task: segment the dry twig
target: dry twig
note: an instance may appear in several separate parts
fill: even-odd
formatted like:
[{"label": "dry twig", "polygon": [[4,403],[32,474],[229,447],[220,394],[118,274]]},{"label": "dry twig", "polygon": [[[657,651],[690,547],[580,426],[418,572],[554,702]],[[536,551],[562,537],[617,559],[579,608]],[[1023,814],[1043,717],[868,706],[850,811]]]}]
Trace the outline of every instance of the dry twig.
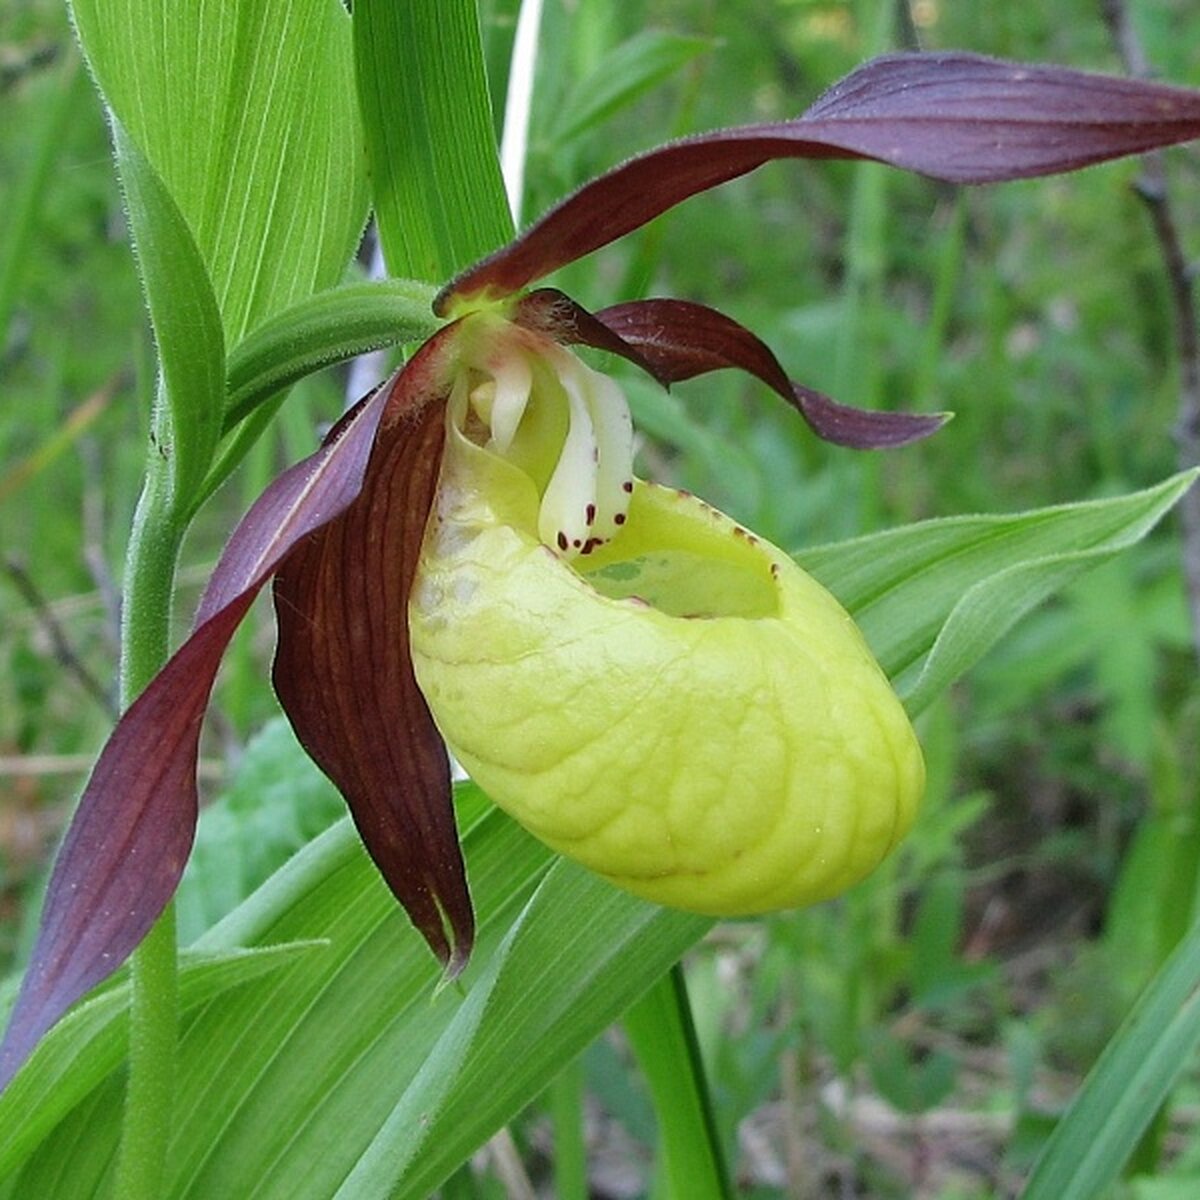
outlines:
[{"label": "dry twig", "polygon": [[102,707],[115,720],[118,714],[116,700],[99,681],[77,654],[52,608],[24,567],[15,557],[8,557],[5,562],[5,570],[34,614],[49,640],[58,661]]},{"label": "dry twig", "polygon": [[[1143,155],[1141,172],[1134,186],[1149,214],[1162,256],[1170,290],[1175,322],[1175,339],[1180,367],[1178,414],[1174,432],[1180,469],[1186,469],[1200,465],[1200,337],[1198,333],[1193,271],[1186,260],[1169,196],[1167,172],[1162,150]],[[1192,487],[1180,503],[1183,564],[1195,655],[1200,661],[1200,487]],[[1101,0],[1102,12],[1128,74],[1142,79],[1154,75],[1129,15],[1125,0]]]}]

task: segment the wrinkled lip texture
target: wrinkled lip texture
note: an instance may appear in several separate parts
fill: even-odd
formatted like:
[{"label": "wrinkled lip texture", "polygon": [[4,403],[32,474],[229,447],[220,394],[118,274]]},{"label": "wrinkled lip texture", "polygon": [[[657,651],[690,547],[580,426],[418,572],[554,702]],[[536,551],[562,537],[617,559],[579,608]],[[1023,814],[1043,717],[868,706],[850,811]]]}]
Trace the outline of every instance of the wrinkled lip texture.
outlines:
[{"label": "wrinkled lip texture", "polygon": [[534,523],[537,495],[526,477],[472,444],[451,440],[410,606],[412,649],[419,684],[449,745],[488,795],[550,846],[643,898],[712,916],[746,915],[809,903],[846,890],[876,866],[912,824],[925,780],[920,748],[902,707],[847,613],[785,555],[689,494],[638,483],[625,528],[594,557],[569,562],[539,541]]}]

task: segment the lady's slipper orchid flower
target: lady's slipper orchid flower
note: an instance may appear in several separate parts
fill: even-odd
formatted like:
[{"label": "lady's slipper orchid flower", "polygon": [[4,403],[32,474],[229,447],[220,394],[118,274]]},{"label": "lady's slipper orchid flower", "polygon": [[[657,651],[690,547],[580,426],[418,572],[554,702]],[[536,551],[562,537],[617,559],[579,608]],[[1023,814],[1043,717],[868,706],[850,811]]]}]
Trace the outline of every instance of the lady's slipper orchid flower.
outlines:
[{"label": "lady's slipper orchid flower", "polygon": [[871,158],[950,182],[979,183],[1054,173],[1200,136],[1200,94],[1184,89],[957,54],[887,56],[854,72],[795,120],[718,131],[662,146],[599,177],[441,292],[435,307],[448,323],[337,425],[318,452],[277,478],[237,527],[199,605],[192,634],[116,726],[86,788],[51,877],[39,935],[0,1056],[3,1085],[63,1011],[128,957],[176,890],[198,816],[195,771],[200,723],[224,648],[261,587],[273,577],[279,635],[273,682],[302,743],[341,790],[378,869],[449,972],[460,970],[472,946],[473,918],[453,820],[444,734],[485,788],[544,840],[633,891],[664,903],[716,913],[744,913],[804,902],[839,891],[870,870],[908,828],[923,783],[920,753],[903,712],[846,613],[786,557],[695,499],[633,480],[630,417],[618,387],[567,349],[577,343],[624,356],[666,385],[727,366],[752,373],[794,406],[821,438],[852,447],[897,446],[936,430],[942,417],[860,412],[789,381],[772,352],[740,324],[702,305],[670,300],[637,301],[591,313],[558,292],[525,290],[550,272],[629,232],[683,200],[778,158]]}]

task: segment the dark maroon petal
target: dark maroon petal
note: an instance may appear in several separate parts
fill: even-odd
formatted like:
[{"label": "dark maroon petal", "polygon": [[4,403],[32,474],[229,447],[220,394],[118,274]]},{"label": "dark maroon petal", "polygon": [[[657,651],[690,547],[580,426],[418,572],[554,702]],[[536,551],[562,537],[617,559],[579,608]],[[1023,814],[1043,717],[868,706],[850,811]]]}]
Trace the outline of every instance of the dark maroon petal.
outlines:
[{"label": "dark maroon petal", "polygon": [[223,651],[261,586],[296,543],[348,505],[358,492],[387,393],[380,390],[338,426],[319,452],[281,475],[251,509],[234,534],[214,574],[191,636],[120,719],[93,770],[55,864],[32,957],[0,1051],[0,1088],[6,1085],[45,1033],[76,1000],[119,967],[146,934],[175,891],[193,841],[197,813],[196,768],[201,721]]},{"label": "dark maroon petal", "polygon": [[671,143],[632,159],[583,186],[512,242],[454,279],[434,302],[437,312],[446,312],[455,297],[506,296],[637,228],[691,196],[753,170],[771,160],[787,158],[871,158],[953,183],[981,183],[1056,173],[1200,136],[1200,91],[1046,66],[1015,63],[962,53],[892,55],[869,62],[829,90],[799,119],[715,131]]},{"label": "dark maroon petal", "polygon": [[692,302],[664,299],[629,302],[598,311],[595,319],[636,349],[651,366],[654,376],[668,385],[712,371],[733,367],[751,373],[799,410],[814,431],[826,441],[859,449],[894,448],[929,436],[946,422],[948,415],[870,411],[839,404],[821,393],[791,381],[771,350],[755,334],[715,309]]},{"label": "dark maroon petal", "polygon": [[274,668],[275,688],[302,744],[345,796],[366,847],[395,895],[452,977],[465,966],[474,936],[473,914],[454,819],[448,756],[416,681],[409,651],[408,600],[438,476],[444,432],[445,398],[432,402],[416,388],[397,395],[379,434],[362,492],[354,504],[295,552],[279,572],[274,587],[279,639]]}]

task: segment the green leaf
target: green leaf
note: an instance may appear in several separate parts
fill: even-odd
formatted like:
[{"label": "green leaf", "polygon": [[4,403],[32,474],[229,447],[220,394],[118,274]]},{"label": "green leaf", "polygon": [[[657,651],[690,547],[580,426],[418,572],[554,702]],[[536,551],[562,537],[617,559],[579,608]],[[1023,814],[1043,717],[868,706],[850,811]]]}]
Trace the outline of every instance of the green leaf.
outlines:
[{"label": "green leaf", "polygon": [[1190,1064],[1200,1038],[1200,925],[1195,925],[1153,980],[1100,1057],[1043,1150],[1023,1192],[1023,1200],[1092,1200],[1113,1182],[1173,1085]]},{"label": "green leaf", "polygon": [[339,0],[223,0],[222,4],[193,0],[74,0],[72,8],[79,37],[95,78],[114,116],[156,171],[190,229],[213,284],[229,345],[267,316],[302,297],[339,281],[358,241],[366,213],[365,165],[354,95],[350,18]]},{"label": "green leaf", "polygon": [[882,666],[896,680],[910,714],[920,712],[946,687],[971,667],[1019,618],[1084,571],[1144,537],[1196,480],[1199,470],[1182,472],[1154,487],[1133,494],[1016,514],[942,518],[802,552],[798,560],[829,588],[855,616]]},{"label": "green leaf", "polygon": [[242,341],[228,359],[225,429],[231,428],[277,392],[329,364],[387,346],[427,340],[443,322],[434,317],[431,307],[436,288],[409,279],[345,284],[310,296],[269,318]]},{"label": "green leaf", "polygon": [[[124,1061],[128,1050],[129,979],[125,977],[102,988],[76,1007],[35,1050],[28,1063],[0,1097],[0,1127],[5,1131],[0,1143],[0,1178],[15,1168],[67,1113]],[[260,948],[183,954],[180,965],[180,1011],[191,1011],[225,991],[293,962],[322,943],[306,941]]]},{"label": "green leaf", "polygon": [[[567,860],[558,860],[535,894],[375,1138],[335,1196],[339,1200],[421,1200],[488,1136],[519,1111],[553,1075],[661,975],[664,963],[674,962],[713,922],[708,919],[661,909],[619,892]],[[573,913],[570,936],[564,936],[562,914]]]},{"label": "green leaf", "polygon": [[[295,1195],[424,1196],[490,1134],[541,1092],[559,1069],[652,984],[709,925],[708,921],[634,901],[578,867],[559,861],[468,787],[459,789],[459,820],[481,929],[475,959],[460,986],[436,990],[438,969],[374,872],[347,821],[318,837],[195,945],[206,950],[320,939],[329,947],[214,999],[185,1017],[180,1051],[179,1108],[166,1198],[241,1195],[292,1200]],[[1148,527],[1187,484],[1186,475],[1134,496],[1007,518],[964,518],[928,524],[929,549],[898,531],[888,556],[864,554],[865,539],[813,552],[821,572],[850,607],[874,618],[873,637],[891,667],[921,662],[969,589],[1016,565],[1089,549],[1099,555]],[[116,1145],[118,1118],[110,1081],[66,1116],[18,1171],[13,1195],[94,1196]],[[888,626],[889,615],[920,623],[915,633]],[[1181,1062],[1178,1042],[1158,1061]],[[959,620],[989,619],[972,606]],[[1157,1076],[1148,1111],[1162,1098]],[[45,1041],[53,1049],[62,1035],[55,1029]],[[914,572],[906,581],[899,558]]]},{"label": "green leaf", "polygon": [[585,1122],[585,1074],[582,1058],[577,1058],[560,1070],[551,1084],[546,1096],[547,1109],[553,1125],[553,1189],[557,1200],[588,1200],[590,1193],[589,1187]]},{"label": "green leaf", "polygon": [[575,86],[553,121],[551,138],[556,143],[568,140],[605,120],[674,74],[689,62],[712,48],[712,39],[695,36],[687,36],[661,30],[643,30],[606,53],[586,78]]},{"label": "green leaf", "polygon": [[390,274],[439,283],[506,241],[513,234],[496,152],[492,116],[483,65],[478,13],[473,0],[359,0],[354,5],[354,44],[358,92],[371,170],[376,217]]},{"label": "green leaf", "polygon": [[[316,839],[234,912],[195,944],[194,949],[213,951],[251,942],[268,945],[316,937],[328,948],[184,1015],[179,1060],[177,1123],[164,1197],[332,1195],[464,999],[458,987],[436,992],[440,970],[380,880],[347,819]],[[476,961],[465,979],[477,978],[552,858],[549,852],[484,803],[475,788],[461,789],[460,816],[481,921]],[[95,1194],[119,1135],[120,1105],[80,1105],[39,1147],[18,1175],[17,1195],[54,1195],[59,1200]],[[59,1177],[64,1154],[73,1158],[70,1179]],[[42,1044],[57,1045],[60,1026]],[[0,1145],[7,1141],[7,1128],[0,1126]]]},{"label": "green leaf", "polygon": [[193,851],[176,896],[180,942],[186,945],[223,918],[316,836],[345,815],[344,803],[331,782],[300,748],[288,720],[280,716],[269,721],[249,742],[237,762],[236,772],[222,795],[201,810]]},{"label": "green leaf", "polygon": [[160,370],[160,405],[156,412],[153,452],[165,457],[170,465],[172,497],[176,506],[187,507],[202,485],[219,438],[224,407],[225,369],[224,340],[220,316],[206,269],[187,225],[157,173],[114,117],[112,127],[115,152],[124,188],[133,241],[158,350]]},{"label": "green leaf", "polygon": [[229,355],[226,389],[225,437],[201,490],[194,496],[193,512],[220,486],[241,461],[279,408],[286,389],[302,378],[330,364],[382,347],[426,340],[441,323],[432,313],[431,301],[436,289],[412,280],[382,280],[341,285],[309,296],[271,317],[253,330]]}]

